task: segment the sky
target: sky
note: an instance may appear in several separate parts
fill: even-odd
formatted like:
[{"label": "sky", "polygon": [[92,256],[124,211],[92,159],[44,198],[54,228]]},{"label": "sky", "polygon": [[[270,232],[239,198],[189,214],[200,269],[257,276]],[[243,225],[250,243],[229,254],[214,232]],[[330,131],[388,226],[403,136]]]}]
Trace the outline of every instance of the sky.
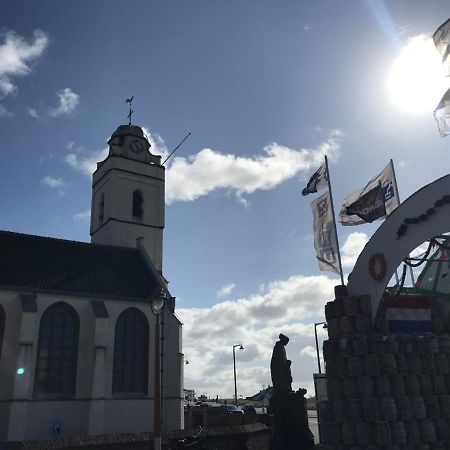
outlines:
[{"label": "sky", "polygon": [[[448,173],[449,141],[440,137],[432,112],[450,83],[442,75],[430,35],[450,16],[447,0],[348,0],[344,3],[328,0],[246,0],[97,1],[1,0],[0,39],[0,204],[0,229],[88,242],[92,168],[105,157],[107,139],[120,124],[128,123],[125,99],[133,94],[133,123],[143,127],[152,142],[152,152],[167,155],[189,131],[193,133],[167,164],[163,272],[177,301],[177,314],[184,324],[185,387],[212,396],[233,396],[232,346],[239,343],[245,347],[236,356],[239,395],[250,396],[271,383],[269,367],[272,348],[280,331],[291,338],[286,350],[291,361],[295,388],[306,387],[313,396],[312,373],[317,371],[313,324],[324,320],[324,305],[333,298],[333,287],[340,282],[335,274],[319,271],[314,252],[310,203],[315,196],[301,197],[301,190],[327,154],[336,209],[347,194],[363,186],[393,158],[401,199],[405,199],[421,187]],[[345,274],[350,272],[361,250],[380,223],[338,228]],[[326,333],[318,327],[320,341]]]}]

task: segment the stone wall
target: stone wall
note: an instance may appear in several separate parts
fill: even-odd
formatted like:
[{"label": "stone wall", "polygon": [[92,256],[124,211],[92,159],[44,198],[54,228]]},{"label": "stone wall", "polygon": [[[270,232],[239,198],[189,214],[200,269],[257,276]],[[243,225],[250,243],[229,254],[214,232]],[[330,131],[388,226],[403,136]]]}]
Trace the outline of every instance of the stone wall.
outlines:
[{"label": "stone wall", "polygon": [[450,338],[448,334],[400,335],[391,335],[373,332],[371,322],[371,304],[369,296],[347,297],[337,298],[325,306],[329,338],[324,344],[323,349],[326,371],[328,400],[319,403],[320,426],[323,448],[331,450],[344,449],[360,449],[374,450],[382,448],[397,449],[450,449]]}]

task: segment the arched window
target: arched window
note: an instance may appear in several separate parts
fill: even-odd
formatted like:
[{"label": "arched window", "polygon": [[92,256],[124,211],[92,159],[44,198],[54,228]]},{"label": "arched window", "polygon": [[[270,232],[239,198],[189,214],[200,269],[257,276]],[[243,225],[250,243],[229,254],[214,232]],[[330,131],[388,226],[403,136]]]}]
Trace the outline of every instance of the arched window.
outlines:
[{"label": "arched window", "polygon": [[143,198],[142,194],[139,190],[135,190],[133,193],[133,198],[132,213],[133,217],[142,217],[143,215]]},{"label": "arched window", "polygon": [[105,200],[105,196],[104,192],[102,192],[100,197],[99,212],[99,223],[103,223],[104,217],[104,210]]},{"label": "arched window", "polygon": [[3,345],[3,341],[5,325],[5,313],[3,308],[0,304],[0,361],[1,359],[2,349]]},{"label": "arched window", "polygon": [[149,332],[148,322],[145,316],[139,311],[133,308],[129,308],[122,313],[117,320],[115,331],[114,354],[113,381],[113,393],[139,393],[146,394],[148,390],[148,354]]},{"label": "arched window", "polygon": [[52,394],[64,396],[72,396],[75,394],[78,351],[79,319],[77,314],[72,307],[64,303],[60,302],[49,307],[43,314],[40,322],[34,392],[39,395]]}]

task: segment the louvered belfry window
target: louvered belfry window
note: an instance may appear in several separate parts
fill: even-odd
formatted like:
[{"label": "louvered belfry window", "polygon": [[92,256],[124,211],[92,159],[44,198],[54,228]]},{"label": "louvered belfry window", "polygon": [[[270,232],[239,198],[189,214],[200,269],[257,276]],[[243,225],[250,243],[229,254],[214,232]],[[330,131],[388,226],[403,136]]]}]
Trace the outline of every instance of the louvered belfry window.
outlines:
[{"label": "louvered belfry window", "polygon": [[116,323],[114,349],[113,384],[113,393],[147,394],[148,390],[148,360],[149,328],[147,319],[141,312],[134,308],[130,308],[121,313]]},{"label": "louvered belfry window", "polygon": [[60,302],[49,307],[43,314],[40,322],[34,390],[36,395],[74,396],[75,392],[78,353],[79,319],[75,310],[66,303]]},{"label": "louvered belfry window", "polygon": [[143,216],[143,198],[142,194],[139,190],[135,190],[133,193],[132,213],[133,217],[139,217],[139,218]]}]

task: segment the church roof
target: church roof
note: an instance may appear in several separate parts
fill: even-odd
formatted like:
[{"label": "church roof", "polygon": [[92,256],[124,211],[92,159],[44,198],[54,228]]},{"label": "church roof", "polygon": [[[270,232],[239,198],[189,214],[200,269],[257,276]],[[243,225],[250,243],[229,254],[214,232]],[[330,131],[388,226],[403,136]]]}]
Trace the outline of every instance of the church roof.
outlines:
[{"label": "church roof", "polygon": [[47,291],[72,295],[127,298],[148,299],[153,289],[161,285],[139,249],[86,243],[10,232],[0,231],[0,288],[10,288],[37,291]]}]

